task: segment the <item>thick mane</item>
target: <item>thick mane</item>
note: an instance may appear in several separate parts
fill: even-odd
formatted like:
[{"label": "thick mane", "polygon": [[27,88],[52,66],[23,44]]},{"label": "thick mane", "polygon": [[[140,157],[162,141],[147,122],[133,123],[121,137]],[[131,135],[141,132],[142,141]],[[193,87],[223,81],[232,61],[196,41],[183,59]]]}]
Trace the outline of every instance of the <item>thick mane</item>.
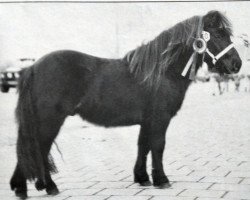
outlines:
[{"label": "thick mane", "polygon": [[147,43],[148,44],[143,44],[134,50],[128,53],[125,57],[129,62],[129,68],[130,72],[134,74],[143,83],[145,82],[149,86],[153,86],[159,84],[165,72],[171,64],[173,64],[178,60],[181,53],[184,50],[192,47],[193,42],[196,37],[198,31],[199,23],[202,23],[201,17],[195,16],[191,18],[177,24],[171,28],[163,32],[153,40]]},{"label": "thick mane", "polygon": [[231,23],[226,16],[221,13],[222,12],[216,11],[212,11],[208,12],[204,19],[206,26],[211,28],[212,27],[221,30],[223,30],[225,34],[229,35],[227,36],[232,36],[232,25]]},{"label": "thick mane", "polygon": [[[146,43],[127,53],[124,58],[126,60],[129,62],[129,68],[130,72],[134,74],[142,83],[146,83],[149,87],[155,86],[157,87],[161,81],[166,71],[169,67],[177,62],[183,52],[188,49],[192,48],[193,43],[195,38],[199,37],[204,25],[204,21],[202,16],[195,16],[177,24],[168,30],[164,31],[153,40]],[[231,33],[231,25],[227,18],[223,15],[217,11],[211,11],[208,13],[217,12],[220,14],[220,21],[221,25],[225,28]]]},{"label": "thick mane", "polygon": [[221,13],[217,11],[210,11],[213,12],[218,12],[218,20],[220,24],[220,28],[224,29],[229,36],[232,36],[233,35],[232,30],[232,25],[230,21],[226,18],[226,16]]}]

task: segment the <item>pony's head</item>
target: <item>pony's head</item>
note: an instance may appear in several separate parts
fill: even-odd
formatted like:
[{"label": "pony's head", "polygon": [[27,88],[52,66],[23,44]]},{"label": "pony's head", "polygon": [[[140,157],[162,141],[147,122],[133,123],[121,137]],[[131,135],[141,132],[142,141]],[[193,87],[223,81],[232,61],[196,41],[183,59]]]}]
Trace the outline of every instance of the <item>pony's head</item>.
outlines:
[{"label": "pony's head", "polygon": [[167,75],[175,74],[173,76],[186,76],[186,74],[193,74],[203,62],[203,57],[208,66],[210,71],[217,72],[221,74],[226,74],[237,73],[241,67],[241,60],[233,45],[230,37],[232,36],[231,24],[227,18],[221,13],[217,11],[210,11],[204,16],[195,16],[183,21],[164,31],[153,40],[147,43],[142,45],[128,53],[124,58],[129,64],[129,69],[142,83],[146,83],[151,86],[158,86],[163,78]]},{"label": "pony's head", "polygon": [[217,72],[221,74],[230,74],[239,72],[240,68],[241,68],[242,62],[237,51],[233,46],[231,39],[232,33],[231,24],[225,16],[221,13],[217,11],[209,11],[203,18],[203,30],[209,33],[210,37],[207,43],[207,48],[205,54],[205,62],[208,64],[208,68],[210,71]]}]

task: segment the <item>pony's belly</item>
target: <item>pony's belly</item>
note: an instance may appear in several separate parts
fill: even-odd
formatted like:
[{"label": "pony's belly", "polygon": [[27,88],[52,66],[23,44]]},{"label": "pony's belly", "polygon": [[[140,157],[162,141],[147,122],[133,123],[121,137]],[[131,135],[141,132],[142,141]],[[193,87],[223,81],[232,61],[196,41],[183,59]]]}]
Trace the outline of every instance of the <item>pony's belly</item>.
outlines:
[{"label": "pony's belly", "polygon": [[142,120],[142,112],[138,110],[124,109],[111,108],[111,109],[100,108],[94,107],[96,108],[86,109],[79,109],[77,112],[83,119],[95,124],[107,127],[118,126],[127,126],[131,125],[140,124]]}]

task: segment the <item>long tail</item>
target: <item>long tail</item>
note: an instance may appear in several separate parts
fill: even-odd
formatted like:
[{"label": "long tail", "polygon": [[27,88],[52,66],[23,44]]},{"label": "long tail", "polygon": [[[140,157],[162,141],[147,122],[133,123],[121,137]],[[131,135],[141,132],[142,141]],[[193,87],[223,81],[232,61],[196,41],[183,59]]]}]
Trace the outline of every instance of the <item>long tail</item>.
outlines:
[{"label": "long tail", "polygon": [[17,153],[18,162],[25,177],[30,180],[34,180],[36,178],[40,179],[45,180],[45,166],[40,145],[38,140],[39,134],[39,121],[37,116],[36,111],[35,101],[32,95],[33,88],[34,76],[33,68],[32,66],[22,71],[19,81],[18,87],[19,95],[16,111],[16,119],[19,127],[18,128]]}]

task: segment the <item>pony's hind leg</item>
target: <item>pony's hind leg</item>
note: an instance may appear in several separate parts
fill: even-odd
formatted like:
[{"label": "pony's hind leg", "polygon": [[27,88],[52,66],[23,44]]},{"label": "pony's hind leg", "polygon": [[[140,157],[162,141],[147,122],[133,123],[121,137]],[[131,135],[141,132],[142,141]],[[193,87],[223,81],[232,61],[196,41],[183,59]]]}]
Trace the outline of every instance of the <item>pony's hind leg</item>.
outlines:
[{"label": "pony's hind leg", "polygon": [[[18,159],[17,164],[11,179],[10,182],[10,184],[11,190],[15,191],[16,196],[22,198],[20,199],[25,199],[27,196],[27,181],[21,167],[19,160]],[[20,141],[21,141],[20,136],[20,134],[19,134],[17,140],[17,147],[18,149],[19,145],[22,145]],[[20,133],[21,132],[21,128],[19,126],[18,132]]]},{"label": "pony's hind leg", "polygon": [[134,169],[134,182],[138,183],[143,186],[150,186],[151,184],[146,168],[147,156],[150,150],[149,138],[148,127],[145,125],[141,125],[141,127],[138,140],[138,153],[136,163]]},{"label": "pony's hind leg", "polygon": [[50,170],[48,169],[49,168],[45,169],[45,181],[41,179],[37,179],[35,183],[35,186],[38,191],[40,191],[46,189],[47,194],[52,195],[56,195],[60,192],[59,191],[56,184],[55,183],[52,179],[50,174]]},{"label": "pony's hind leg", "polygon": [[12,176],[11,181],[10,179],[10,184],[11,190],[15,191],[16,196],[21,198],[22,199],[28,198],[27,197],[27,186],[26,179],[23,174],[21,169],[19,163],[17,163],[16,167]]},{"label": "pony's hind leg", "polygon": [[60,192],[59,191],[55,183],[52,179],[50,173],[51,172],[47,169],[46,168],[45,177],[45,183],[43,180],[39,179],[36,181],[35,186],[38,191],[45,189],[46,189],[47,194],[50,195],[56,195]]},{"label": "pony's hind leg", "polygon": [[47,194],[51,195],[55,195],[59,193],[59,191],[55,183],[52,179],[50,173],[52,171],[56,171],[52,158],[52,156],[50,160],[49,155],[49,153],[52,145],[56,137],[57,136],[66,116],[66,114],[59,113],[57,110],[52,108],[48,109],[44,109],[43,107],[43,111],[40,117],[41,121],[40,122],[39,134],[40,133],[39,137],[40,145],[42,150],[42,154],[44,162],[45,170],[45,180],[38,179],[35,184],[35,186],[37,190],[41,190],[46,189]]}]

